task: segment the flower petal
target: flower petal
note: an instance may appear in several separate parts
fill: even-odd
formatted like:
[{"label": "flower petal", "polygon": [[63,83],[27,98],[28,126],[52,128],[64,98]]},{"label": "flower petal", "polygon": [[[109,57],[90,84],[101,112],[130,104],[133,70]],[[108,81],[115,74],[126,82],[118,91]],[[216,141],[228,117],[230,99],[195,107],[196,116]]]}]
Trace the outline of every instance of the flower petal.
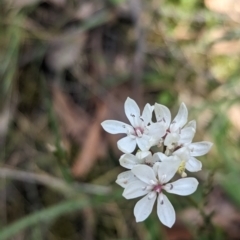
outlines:
[{"label": "flower petal", "polygon": [[132,171],[135,176],[146,184],[153,184],[153,182],[156,182],[157,184],[157,180],[154,172],[152,168],[146,165],[137,165],[132,168]]},{"label": "flower petal", "polygon": [[165,128],[168,128],[170,124],[171,120],[171,115],[170,111],[166,106],[156,103],[155,104],[155,113],[157,121],[158,122],[163,122],[165,126]]},{"label": "flower petal", "polygon": [[151,147],[149,139],[149,136],[148,136],[144,134],[140,137],[137,137],[136,140],[137,144],[140,149],[140,150],[145,151],[149,150],[150,146]]},{"label": "flower petal", "polygon": [[185,128],[187,127],[184,128],[181,130],[179,144],[187,144],[191,143],[195,134],[195,129],[191,127],[189,127]]},{"label": "flower petal", "polygon": [[147,190],[147,184],[139,180],[135,180],[137,181],[132,181],[126,186],[124,190],[123,195],[126,199],[130,199],[139,197],[147,194],[151,190]]},{"label": "flower petal", "polygon": [[136,153],[136,157],[139,159],[144,159],[152,156],[151,152],[149,151],[139,151]]},{"label": "flower petal", "polygon": [[196,131],[196,122],[197,121],[194,120],[190,121],[186,124],[184,128],[191,127]]},{"label": "flower petal", "polygon": [[209,152],[210,148],[212,147],[213,143],[205,141],[203,141],[201,142],[192,143],[188,146],[189,150],[190,148],[191,156],[200,156],[204,155]]},{"label": "flower petal", "polygon": [[201,170],[202,168],[202,164],[199,160],[194,157],[190,157],[186,163],[186,169],[191,172],[196,172]]},{"label": "flower petal", "polygon": [[171,228],[175,221],[176,217],[175,211],[171,203],[166,196],[162,193],[161,193],[158,198],[157,203],[157,213],[159,218],[162,223],[170,228]]},{"label": "flower petal", "polygon": [[147,123],[150,123],[152,118],[152,113],[153,109],[151,105],[150,104],[146,104],[143,111],[142,116],[141,116],[144,121],[145,126],[149,124]]},{"label": "flower petal", "polygon": [[155,163],[156,157],[152,156],[152,153],[149,151],[140,151],[136,154],[137,158],[139,155],[139,160],[140,158],[143,164],[152,165]]},{"label": "flower petal", "polygon": [[156,162],[153,166],[152,168],[156,176],[158,175],[158,171],[160,164],[160,162]]},{"label": "flower petal", "polygon": [[125,153],[131,153],[135,150],[136,146],[136,139],[133,138],[129,136],[127,136],[121,139],[117,142],[117,147],[118,145],[119,150]]},{"label": "flower petal", "polygon": [[127,100],[126,100],[124,105],[125,113],[132,126],[134,127],[138,126],[138,123],[140,119],[139,120],[140,116],[140,110],[136,102],[132,99],[128,97]]},{"label": "flower petal", "polygon": [[137,202],[134,208],[134,213],[136,220],[136,222],[141,222],[145,220],[150,214],[151,213],[157,196],[156,192],[150,192],[150,193]]},{"label": "flower petal", "polygon": [[164,161],[168,160],[168,155],[167,157],[164,153],[160,152],[155,153],[157,154],[159,159],[161,160],[159,161]]},{"label": "flower petal", "polygon": [[170,149],[172,149],[175,145],[175,144],[179,142],[180,138],[180,135],[178,133],[174,132],[172,133],[168,133],[164,141],[164,145],[168,147]]},{"label": "flower petal", "polygon": [[159,163],[158,174],[158,178],[159,180],[162,184],[168,182],[175,174],[176,173],[181,162],[180,160],[171,160],[162,162]]},{"label": "flower petal", "polygon": [[120,164],[120,165],[128,169],[133,169],[131,168],[137,164],[143,163],[143,160],[142,160],[138,158],[132,154],[124,154],[124,156],[123,154],[119,160]]},{"label": "flower petal", "polygon": [[134,131],[133,127],[125,123],[119,121],[113,120],[107,120],[101,123],[101,124],[104,130],[109,133],[114,134],[123,133],[127,134],[130,133],[134,133]]},{"label": "flower petal", "polygon": [[179,110],[176,116],[172,122],[170,128],[170,130],[171,132],[176,131],[183,127],[186,123],[188,118],[188,111],[186,106],[183,102],[180,106]]},{"label": "flower petal", "polygon": [[198,184],[198,182],[196,178],[188,177],[190,178],[183,178],[171,183],[166,184],[164,187],[164,188],[167,192],[172,193],[183,196],[189,195],[196,191]]},{"label": "flower petal", "polygon": [[153,164],[157,162],[160,162],[160,159],[158,154],[156,153],[155,152],[152,156],[152,160],[151,161]]},{"label": "flower petal", "polygon": [[149,132],[148,130],[148,135],[153,138],[159,140],[164,136],[166,132],[166,128],[165,128],[164,124],[160,123],[155,123],[151,124],[148,128]]},{"label": "flower petal", "polygon": [[116,183],[120,185],[120,186],[124,188],[132,181],[136,181],[137,179],[131,171],[129,170],[130,171],[126,171],[119,174],[117,178]]},{"label": "flower petal", "polygon": [[174,152],[173,151],[173,156],[177,156],[178,157],[183,161],[189,161],[187,160],[191,157],[190,153],[189,148],[186,147],[182,147],[179,149]]}]

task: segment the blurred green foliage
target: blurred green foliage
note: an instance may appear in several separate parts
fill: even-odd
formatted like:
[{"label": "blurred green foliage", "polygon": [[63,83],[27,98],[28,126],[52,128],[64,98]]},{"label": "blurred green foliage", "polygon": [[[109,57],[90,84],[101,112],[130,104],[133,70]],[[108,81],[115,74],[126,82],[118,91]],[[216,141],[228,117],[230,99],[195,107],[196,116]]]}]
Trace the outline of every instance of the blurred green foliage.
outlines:
[{"label": "blurred green foliage", "polygon": [[[0,178],[0,239],[49,239],[53,240],[68,239],[152,239],[199,239],[203,240],[238,239],[240,233],[237,229],[239,225],[240,189],[237,185],[240,181],[240,127],[239,123],[240,111],[239,99],[240,89],[240,68],[239,19],[232,18],[231,13],[222,14],[207,8],[203,1],[198,0],[140,1],[122,1],[118,0],[104,1],[22,1],[1,1],[0,6],[0,148]],[[136,223],[132,213],[136,200],[128,201],[121,196],[122,189],[114,183],[117,175],[122,171],[118,163],[119,155],[111,146],[107,146],[107,153],[101,160],[96,162],[85,178],[78,179],[70,170],[79,152],[84,151],[83,146],[77,141],[78,137],[66,131],[55,108],[52,86],[57,86],[88,114],[91,123],[95,120],[97,103],[106,101],[105,97],[115,91],[117,95],[133,95],[136,88],[141,86],[143,91],[137,93],[139,98],[150,103],[158,102],[168,106],[175,114],[180,102],[184,101],[190,110],[190,119],[196,119],[198,126],[195,141],[208,140],[214,142],[214,147],[206,157],[202,158],[203,170],[197,176],[201,183],[199,189],[190,199],[182,197],[169,196],[177,212],[178,221],[172,230],[168,230],[161,225],[155,212],[143,223]],[[138,69],[133,67],[135,58],[139,53],[143,60]],[[53,177],[52,181],[31,179],[41,174]],[[25,171],[8,175],[3,171],[8,169]],[[133,77],[140,73],[139,82],[133,84]],[[195,209],[191,214],[196,221],[186,216],[186,212]],[[106,186],[102,189],[94,184]],[[184,236],[177,237],[180,233],[184,232]],[[212,206],[218,207],[212,212]]]}]

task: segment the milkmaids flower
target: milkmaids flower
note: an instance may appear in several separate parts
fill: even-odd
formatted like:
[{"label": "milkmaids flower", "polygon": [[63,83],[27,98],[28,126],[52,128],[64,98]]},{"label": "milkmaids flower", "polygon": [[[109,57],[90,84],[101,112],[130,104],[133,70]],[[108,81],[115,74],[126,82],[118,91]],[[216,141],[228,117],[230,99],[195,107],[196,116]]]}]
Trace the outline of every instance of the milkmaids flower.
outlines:
[{"label": "milkmaids flower", "polygon": [[[169,182],[177,172],[183,177],[187,176],[185,169],[193,173],[202,169],[202,163],[194,157],[205,155],[210,149],[213,143],[207,142],[200,142],[192,143],[196,130],[196,123],[194,120],[187,123],[188,119],[188,111],[184,103],[181,104],[178,112],[175,118],[171,121],[171,114],[168,108],[160,104],[156,103],[154,107],[149,104],[145,105],[142,115],[140,115],[140,109],[134,100],[127,98],[124,106],[126,115],[131,125],[115,120],[106,120],[101,124],[105,131],[114,134],[124,133],[126,136],[118,141],[117,146],[124,154],[119,158],[120,165],[128,169],[117,176],[116,183],[124,188],[123,195],[126,199],[130,199],[144,196],[136,204],[134,208],[134,214],[137,222],[144,221],[150,214],[153,208],[155,202],[157,199],[157,214],[161,222],[170,228],[174,223],[176,218],[174,209],[164,192],[176,194],[184,196],[191,194],[197,189],[198,181],[194,178],[182,178],[173,182]],[[159,151],[153,154],[150,150],[151,147],[156,145],[163,148],[154,148]],[[157,122],[152,123],[152,113],[154,109]],[[132,154],[137,145],[140,150],[136,154]]]},{"label": "milkmaids flower", "polygon": [[203,141],[202,142],[198,142],[194,143],[186,144],[181,148],[172,153],[174,154],[172,155],[179,157],[180,160],[181,158],[181,163],[180,165],[179,172],[183,177],[186,176],[185,169],[186,169],[191,172],[196,172],[201,170],[202,168],[202,162],[197,159],[194,157],[202,156],[209,152],[213,144],[211,142]]},{"label": "milkmaids flower", "polygon": [[155,163],[154,167],[152,168],[146,165],[137,165],[132,168],[132,172],[137,179],[129,182],[126,186],[123,195],[126,199],[130,199],[142,196],[145,196],[137,202],[134,208],[134,214],[137,222],[144,221],[150,214],[153,208],[156,198],[157,200],[157,213],[160,220],[166,226],[170,227],[174,224],[176,216],[175,215],[175,211],[172,205],[163,191],[184,196],[191,194],[195,191],[198,185],[198,181],[194,178],[188,178],[180,179],[174,182],[168,183],[170,179],[174,176],[179,166],[180,161],[171,161],[171,165],[169,161],[164,161],[166,162]]},{"label": "milkmaids flower", "polygon": [[178,112],[176,116],[172,122],[171,121],[171,115],[170,111],[166,106],[159,104],[155,103],[155,104],[154,108],[157,122],[161,123],[165,126],[166,133],[162,140],[164,145],[166,148],[165,154],[170,155],[177,148],[182,146],[183,144],[187,144],[191,143],[193,138],[196,131],[196,123],[194,120],[189,122],[190,123],[186,124],[188,119],[188,111],[184,103],[181,104]]},{"label": "milkmaids flower", "polygon": [[160,140],[163,135],[165,134],[165,130],[163,124],[159,123],[151,123],[153,107],[149,104],[146,104],[143,111],[142,115],[140,115],[140,110],[138,106],[134,100],[128,97],[125,103],[124,107],[125,109],[125,113],[131,125],[119,121],[113,120],[107,120],[101,123],[104,130],[112,134],[124,133],[128,135],[117,142],[118,147],[122,152],[127,153],[132,153],[135,149],[137,144],[142,151],[149,150],[153,143]]}]

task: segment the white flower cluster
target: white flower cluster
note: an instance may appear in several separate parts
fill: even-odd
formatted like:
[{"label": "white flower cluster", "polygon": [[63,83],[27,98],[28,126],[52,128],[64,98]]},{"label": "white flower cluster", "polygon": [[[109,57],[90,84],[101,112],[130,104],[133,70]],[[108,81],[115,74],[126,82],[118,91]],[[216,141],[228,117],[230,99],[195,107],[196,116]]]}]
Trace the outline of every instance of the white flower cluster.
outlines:
[{"label": "white flower cluster", "polygon": [[[174,223],[176,218],[174,208],[163,191],[184,196],[192,194],[197,189],[198,183],[197,179],[192,177],[188,177],[185,171],[196,172],[201,170],[203,164],[194,157],[205,155],[210,149],[213,144],[207,141],[192,143],[196,130],[196,122],[192,121],[188,122],[188,110],[183,102],[176,116],[171,122],[171,114],[168,108],[160,104],[155,103],[155,105],[146,104],[141,116],[139,107],[133,99],[127,98],[124,106],[126,115],[131,125],[119,121],[111,120],[107,120],[101,123],[104,130],[112,134],[116,134],[123,133],[127,135],[117,142],[118,148],[124,153],[120,158],[120,165],[129,170],[119,174],[115,182],[124,188],[123,196],[128,199],[145,196],[135,204],[134,213],[137,222],[144,221],[150,214],[153,208],[156,198],[157,200],[157,213],[160,220],[166,226],[171,227]],[[176,173],[180,174],[180,179],[169,183]],[[152,122],[152,115],[154,111],[156,122]],[[139,149],[136,154],[132,154],[137,145]],[[154,154],[150,150],[153,146],[155,150]]]}]

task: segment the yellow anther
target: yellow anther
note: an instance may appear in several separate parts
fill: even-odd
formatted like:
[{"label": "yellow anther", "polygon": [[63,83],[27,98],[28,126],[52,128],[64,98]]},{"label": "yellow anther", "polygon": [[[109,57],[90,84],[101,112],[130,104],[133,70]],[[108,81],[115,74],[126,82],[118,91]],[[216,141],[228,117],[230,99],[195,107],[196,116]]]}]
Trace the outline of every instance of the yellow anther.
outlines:
[{"label": "yellow anther", "polygon": [[183,177],[186,177],[188,175],[185,173],[185,169],[186,161],[182,161],[178,169],[178,173]]}]

